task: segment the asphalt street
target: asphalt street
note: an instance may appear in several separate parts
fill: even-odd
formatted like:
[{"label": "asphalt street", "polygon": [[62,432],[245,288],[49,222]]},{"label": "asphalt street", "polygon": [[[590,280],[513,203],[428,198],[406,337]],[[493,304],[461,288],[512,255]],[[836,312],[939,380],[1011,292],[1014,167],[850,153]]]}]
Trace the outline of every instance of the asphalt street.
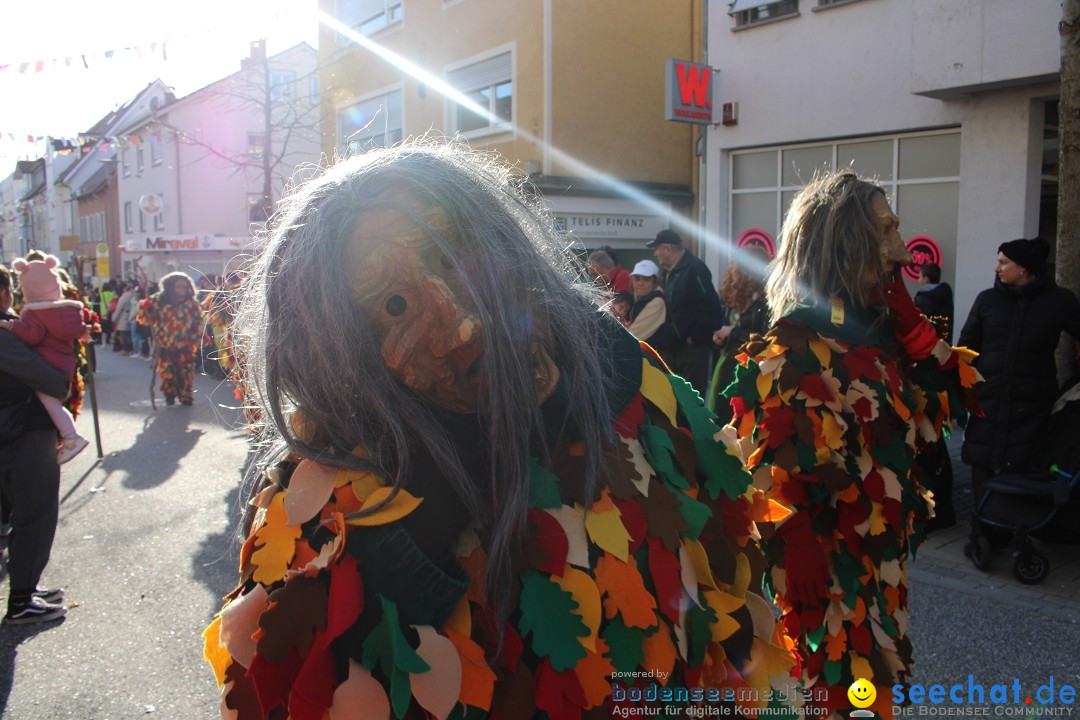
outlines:
[{"label": "asphalt street", "polygon": [[[149,407],[150,366],[146,362],[105,352],[100,355],[96,380],[105,457],[98,459],[93,446],[63,468],[60,525],[45,584],[65,587],[70,608],[63,622],[35,627],[0,626],[0,704],[4,720],[117,720],[125,717],[200,720],[217,717],[219,701],[212,674],[202,660],[202,631],[235,581],[239,485],[248,450],[246,431],[240,426],[231,387],[207,376],[197,376],[194,407]],[[986,687],[1018,678],[1026,692],[1046,683],[1080,685],[1080,548],[1050,548],[1055,568],[1043,586],[1025,587],[1012,580],[1004,559],[988,574],[975,571],[960,553],[965,531],[960,526],[933,536],[910,566],[910,630],[916,657],[914,683],[967,684],[969,675]],[[84,436],[93,437],[89,403],[78,424]],[[7,597],[7,578],[0,568],[0,596]]]}]

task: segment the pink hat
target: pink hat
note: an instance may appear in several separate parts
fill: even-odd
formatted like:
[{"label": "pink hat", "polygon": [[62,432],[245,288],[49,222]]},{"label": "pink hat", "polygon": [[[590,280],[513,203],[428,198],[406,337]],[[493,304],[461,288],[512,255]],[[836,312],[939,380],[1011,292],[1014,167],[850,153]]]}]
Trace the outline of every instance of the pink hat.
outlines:
[{"label": "pink hat", "polygon": [[60,278],[53,269],[59,266],[59,259],[52,255],[47,255],[44,260],[27,261],[23,259],[16,259],[12,266],[15,271],[19,273],[18,277],[24,303],[29,303],[61,300],[63,296]]}]

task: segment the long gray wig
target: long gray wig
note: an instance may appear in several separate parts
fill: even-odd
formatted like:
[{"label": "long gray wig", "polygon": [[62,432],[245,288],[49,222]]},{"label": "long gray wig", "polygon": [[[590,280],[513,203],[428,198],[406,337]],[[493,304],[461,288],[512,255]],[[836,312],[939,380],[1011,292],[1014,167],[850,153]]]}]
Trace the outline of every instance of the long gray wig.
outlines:
[{"label": "long gray wig", "polygon": [[[568,243],[536,200],[525,191],[526,177],[486,156],[457,145],[419,141],[342,160],[286,198],[271,225],[270,240],[245,287],[238,323],[252,384],[265,415],[272,457],[286,449],[330,464],[373,470],[401,488],[408,478],[413,457],[421,448],[430,453],[481,528],[488,560],[485,588],[496,612],[504,618],[511,594],[512,562],[526,518],[531,456],[550,457],[534,383],[532,342],[542,343],[568,382],[571,405],[568,421],[586,445],[587,488],[594,488],[603,444],[612,439],[612,412],[605,398],[607,383],[597,351],[599,301],[591,283],[580,282],[582,269],[569,253]],[[455,265],[483,323],[482,416],[489,463],[487,478],[471,477],[463,467],[458,448],[428,403],[391,376],[380,354],[380,338],[366,308],[351,293],[343,256],[359,215],[401,192],[444,210],[457,236],[449,239],[432,230],[432,238]],[[320,442],[310,445],[287,421],[291,410],[297,410],[319,430]],[[357,445],[367,450],[366,459],[350,453]]]}]

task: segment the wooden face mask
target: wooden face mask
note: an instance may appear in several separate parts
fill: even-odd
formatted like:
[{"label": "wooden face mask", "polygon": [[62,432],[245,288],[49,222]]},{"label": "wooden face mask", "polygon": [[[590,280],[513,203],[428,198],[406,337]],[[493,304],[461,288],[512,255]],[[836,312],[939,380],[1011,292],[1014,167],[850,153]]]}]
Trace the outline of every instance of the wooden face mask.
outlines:
[{"label": "wooden face mask", "polygon": [[380,353],[391,374],[407,387],[438,406],[459,413],[473,413],[478,411],[480,391],[480,364],[483,353],[482,330],[474,304],[453,261],[436,242],[433,233],[445,238],[454,236],[445,212],[440,208],[419,208],[414,200],[405,204],[413,213],[402,208],[386,206],[364,211],[356,221],[344,257],[351,288],[380,333]]}]

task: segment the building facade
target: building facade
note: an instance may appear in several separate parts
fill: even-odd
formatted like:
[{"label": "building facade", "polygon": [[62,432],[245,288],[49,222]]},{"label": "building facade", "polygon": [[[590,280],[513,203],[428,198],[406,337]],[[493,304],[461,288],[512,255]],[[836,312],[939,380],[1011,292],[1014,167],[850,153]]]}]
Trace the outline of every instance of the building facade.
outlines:
[{"label": "building facade", "polygon": [[621,265],[648,255],[643,243],[671,225],[674,217],[696,218],[697,160],[694,153],[695,131],[688,125],[664,120],[665,61],[670,58],[694,59],[702,54],[703,6],[699,3],[657,3],[643,0],[320,0],[320,8],[364,38],[420,67],[489,111],[482,116],[459,104],[358,40],[327,26],[320,34],[320,82],[323,89],[322,150],[328,156],[339,156],[429,133],[464,140],[475,149],[496,151],[529,174],[560,223],[585,250],[606,245],[618,250]]},{"label": "building facade", "polygon": [[303,43],[268,58],[261,44],[253,44],[252,55],[238,72],[179,99],[157,107],[153,113],[117,130],[126,141],[117,151],[117,201],[122,251],[121,266],[124,276],[144,276],[151,281],[175,270],[195,275],[223,275],[240,267],[251,253],[258,232],[285,186],[303,166],[319,162],[316,50]]},{"label": "building facade", "polygon": [[707,136],[707,187],[706,228],[720,247],[776,242],[783,215],[795,191],[819,168],[852,167],[883,185],[901,222],[901,231],[919,262],[937,259],[956,294],[956,323],[962,324],[977,293],[992,284],[997,245],[1004,241],[1041,234],[1053,243],[1056,232],[1057,100],[1059,89],[1061,3],[1055,0],[806,0],[710,0],[708,14],[708,64],[720,70],[719,103],[733,103],[734,117],[710,127]]}]

